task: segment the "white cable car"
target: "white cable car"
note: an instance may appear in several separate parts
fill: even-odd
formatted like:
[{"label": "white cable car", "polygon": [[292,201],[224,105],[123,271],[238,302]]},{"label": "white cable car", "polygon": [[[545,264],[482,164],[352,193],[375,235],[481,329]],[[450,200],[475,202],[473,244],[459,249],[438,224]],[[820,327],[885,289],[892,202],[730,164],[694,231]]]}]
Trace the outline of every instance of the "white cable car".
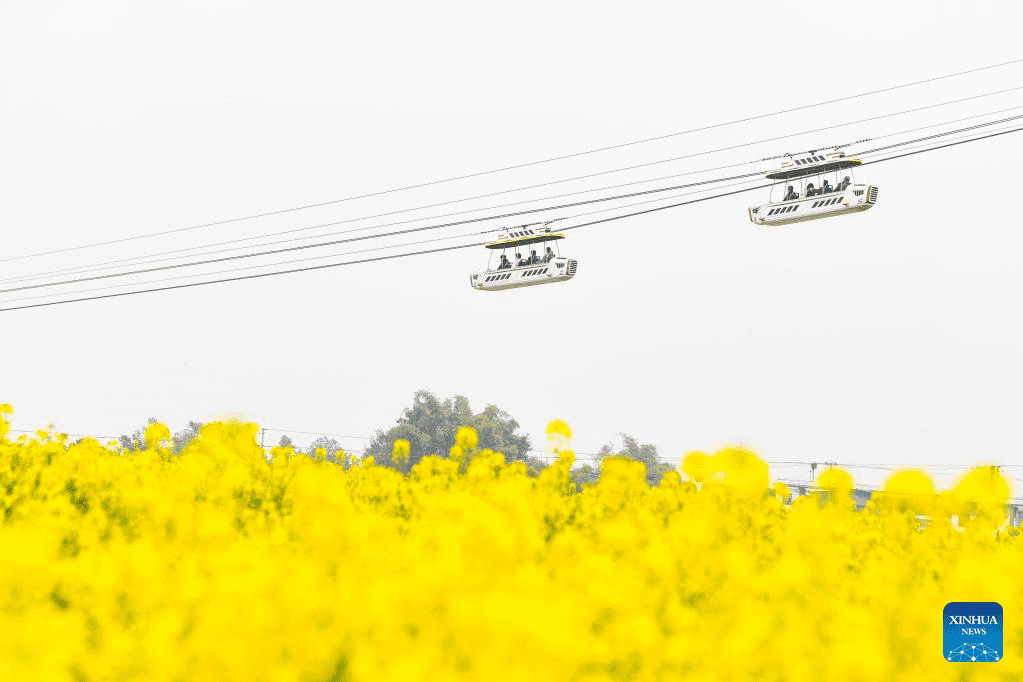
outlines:
[{"label": "white cable car", "polygon": [[[839,150],[830,153],[810,152],[796,156],[786,155],[780,170],[765,175],[769,179],[781,181],[780,198],[775,199],[777,184],[772,187],[769,202],[749,208],[750,220],[758,225],[777,226],[864,211],[875,205],[877,199],[878,187],[867,184],[855,184],[852,170],[863,162],[859,159],[845,157],[845,152]],[[832,186],[829,178],[832,174],[836,183]]]},{"label": "white cable car", "polygon": [[[470,284],[475,290],[494,291],[566,281],[576,275],[577,261],[562,257],[557,242],[564,238],[563,234],[550,232],[546,226],[536,227],[527,225],[508,229],[498,235],[497,240],[484,245],[491,251],[487,269],[470,275]],[[500,254],[497,264],[492,261],[499,250]],[[508,258],[508,250],[512,251],[514,258]],[[525,249],[540,244],[539,248]]]}]

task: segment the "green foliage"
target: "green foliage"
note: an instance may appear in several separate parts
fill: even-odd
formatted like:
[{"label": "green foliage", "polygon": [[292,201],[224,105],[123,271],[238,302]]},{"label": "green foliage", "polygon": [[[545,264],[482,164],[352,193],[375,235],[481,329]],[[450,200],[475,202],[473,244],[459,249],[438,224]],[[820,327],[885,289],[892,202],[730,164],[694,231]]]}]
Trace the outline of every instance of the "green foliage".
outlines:
[{"label": "green foliage", "polygon": [[633,460],[643,462],[646,467],[646,479],[649,485],[654,486],[658,485],[662,477],[669,471],[674,470],[671,466],[659,461],[656,446],[652,444],[641,444],[634,438],[621,432],[623,445],[620,451],[615,452],[613,444],[604,444],[598,452],[601,462],[607,457],[612,456],[624,457]]},{"label": "green foliage", "polygon": [[[472,426],[478,435],[477,450],[490,449],[505,455],[506,461],[524,461],[528,464],[536,464],[528,455],[531,446],[529,436],[514,433],[519,427],[518,422],[494,405],[490,405],[477,415],[472,412],[467,397],[457,396],[441,401],[426,389],[415,392],[412,406],[404,410],[396,425],[386,431],[378,430],[367,447],[364,456],[373,456],[376,464],[407,471],[424,457],[433,454],[447,456],[456,438],[460,426]],[[403,467],[393,461],[393,443],[400,438],[410,442],[409,462]]]},{"label": "green foliage", "polygon": [[577,486],[577,491],[581,492],[583,485],[594,484],[598,481],[599,475],[599,471],[590,465],[584,465],[571,470],[570,477]]},{"label": "green foliage", "polygon": [[[139,451],[145,449],[145,439],[144,435],[145,427],[134,431],[131,435],[120,435],[118,439],[122,448],[131,451]],[[157,423],[159,420],[154,417],[149,417],[147,421],[147,426]]]},{"label": "green foliage", "polygon": [[324,436],[320,436],[311,443],[306,449],[305,453],[310,456],[315,458],[316,451],[321,448],[325,450],[327,461],[336,462],[336,457],[338,452],[344,450],[336,439]]},{"label": "green foliage", "polygon": [[[173,453],[179,453],[193,440],[197,437],[203,423],[189,420],[185,429],[173,434]],[[134,452],[145,448],[145,427],[134,431],[131,435],[121,435],[118,439],[122,448]],[[158,423],[157,418],[151,417],[147,419],[147,426]]]},{"label": "green foliage", "polygon": [[174,451],[179,453],[193,440],[198,436],[199,432],[203,425],[202,423],[190,420],[186,429],[178,432],[173,435],[174,447]]}]

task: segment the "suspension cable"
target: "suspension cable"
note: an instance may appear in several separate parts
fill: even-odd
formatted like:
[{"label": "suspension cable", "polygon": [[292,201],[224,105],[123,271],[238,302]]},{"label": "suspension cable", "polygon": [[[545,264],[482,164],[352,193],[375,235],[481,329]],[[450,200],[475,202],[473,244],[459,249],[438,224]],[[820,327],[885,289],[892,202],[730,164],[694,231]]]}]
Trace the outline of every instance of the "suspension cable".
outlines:
[{"label": "suspension cable", "polygon": [[[5,312],[126,296],[218,284],[313,271],[365,263],[472,248],[483,245],[487,242],[477,242],[397,254],[393,254],[349,261],[239,276],[199,282],[187,283],[127,292],[122,292],[31,304],[20,306],[0,308],[0,312]],[[734,195],[768,187],[769,184],[726,192],[667,205],[633,212],[613,217],[595,220],[561,229],[563,231],[581,228],[661,211]],[[1016,132],[1023,131],[1021,127],[959,141],[947,143],[939,146],[904,153],[865,163],[862,165],[874,164],[978,141]]]},{"label": "suspension cable", "polygon": [[[455,200],[357,218],[335,221],[210,244],[184,248],[140,256],[112,260],[93,265],[83,265],[41,273],[24,275],[4,279],[0,279],[0,283],[10,283],[42,279],[54,275],[69,273],[82,273],[112,269],[115,264],[137,261],[143,261],[132,265],[145,265],[188,257],[186,255],[172,256],[171,254],[205,249],[273,236],[305,231],[414,211],[426,208],[468,201],[475,199],[560,183],[615,172],[619,169],[579,177],[475,196],[464,199]],[[297,237],[254,245],[256,247],[267,246],[338,235],[437,219],[518,205],[529,204],[553,199],[590,193],[662,180],[746,165],[757,162],[750,161],[647,179],[555,195],[455,212],[339,231],[322,235],[312,235],[305,237]],[[858,153],[864,155],[878,151],[902,146],[923,140],[937,138],[1018,119],[1020,115],[936,134],[932,136],[898,143]],[[819,131],[917,111],[918,108],[836,125],[738,145],[724,149],[731,149]],[[880,139],[915,131],[1009,111],[1017,110],[1022,107],[1011,107],[1005,109],[910,129],[878,136],[870,139]],[[198,255],[203,256],[240,250],[248,247],[235,247],[214,251],[207,251]],[[726,180],[743,177],[753,177],[760,176],[758,172],[722,179]],[[258,253],[235,256],[240,258],[263,255],[273,252]],[[722,150],[711,150],[688,156],[697,156],[716,152]],[[295,248],[317,248],[321,245],[313,244]],[[668,188],[668,191],[688,186],[682,185]],[[401,231],[376,236],[393,236]],[[167,267],[188,267],[187,263]],[[16,289],[0,290],[2,294]],[[529,212],[538,212],[549,209],[543,208]],[[332,245],[339,242],[329,242],[324,245]],[[943,106],[948,102],[930,106]],[[166,258],[156,258],[159,256],[170,256]],[[953,104],[962,100],[952,100]],[[116,273],[108,276],[121,276]],[[358,239],[374,238],[371,236]]]},{"label": "suspension cable", "polygon": [[0,262],[6,262],[143,239],[222,225],[341,203],[478,177],[612,150],[729,126],[828,105],[970,74],[1020,63],[1022,58],[930,78],[809,104],[657,136],[514,165],[426,182],[337,199],[270,211],[145,234],[4,258]]}]

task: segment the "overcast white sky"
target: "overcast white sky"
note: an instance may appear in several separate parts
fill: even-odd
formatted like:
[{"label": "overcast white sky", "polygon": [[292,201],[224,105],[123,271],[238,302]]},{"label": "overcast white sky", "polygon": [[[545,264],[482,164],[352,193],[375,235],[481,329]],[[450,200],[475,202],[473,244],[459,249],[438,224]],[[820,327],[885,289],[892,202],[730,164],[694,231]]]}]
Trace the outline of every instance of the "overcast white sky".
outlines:
[{"label": "overcast white sky", "polygon": [[[1013,199],[1019,192],[1023,133],[871,166],[858,177],[881,187],[877,208],[852,216],[765,230],[749,222],[746,207],[765,198],[760,191],[571,232],[562,252],[579,260],[579,275],[569,283],[494,294],[471,290],[467,275],[486,264],[483,248],[229,284],[0,313],[0,401],[15,405],[14,427],[110,435],[130,432],[154,415],[179,430],[187,420],[234,416],[296,431],[365,435],[392,423],[420,387],[444,397],[464,393],[477,411],[492,402],[513,415],[541,448],[546,422],[562,417],[576,430],[576,449],[591,452],[623,430],[677,461],[685,452],[743,442],[768,460],[943,465],[989,462],[1023,465],[1020,221]],[[0,258],[145,234],[405,186],[656,136],[1021,58],[1023,7],[1017,2],[695,3],[12,2],[0,0]],[[1023,63],[812,110],[418,190],[47,257],[0,262],[0,279],[398,210],[714,149],[1023,85]],[[1023,105],[1023,90],[610,176],[476,201],[473,208],[748,161]],[[880,482],[878,470],[858,469],[859,481]],[[778,477],[806,476],[803,468],[776,468]],[[430,216],[466,208],[447,206],[409,215]],[[460,227],[463,232],[529,220]]]}]

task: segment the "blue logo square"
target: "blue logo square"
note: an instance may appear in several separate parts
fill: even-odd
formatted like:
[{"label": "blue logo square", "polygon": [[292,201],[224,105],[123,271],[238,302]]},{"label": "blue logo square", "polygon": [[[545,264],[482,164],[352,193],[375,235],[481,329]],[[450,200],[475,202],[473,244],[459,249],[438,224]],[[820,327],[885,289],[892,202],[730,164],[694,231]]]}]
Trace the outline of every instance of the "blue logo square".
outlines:
[{"label": "blue logo square", "polygon": [[943,657],[949,662],[998,662],[1003,656],[1003,610],[1000,604],[993,602],[951,602],[945,606],[943,614]]}]

